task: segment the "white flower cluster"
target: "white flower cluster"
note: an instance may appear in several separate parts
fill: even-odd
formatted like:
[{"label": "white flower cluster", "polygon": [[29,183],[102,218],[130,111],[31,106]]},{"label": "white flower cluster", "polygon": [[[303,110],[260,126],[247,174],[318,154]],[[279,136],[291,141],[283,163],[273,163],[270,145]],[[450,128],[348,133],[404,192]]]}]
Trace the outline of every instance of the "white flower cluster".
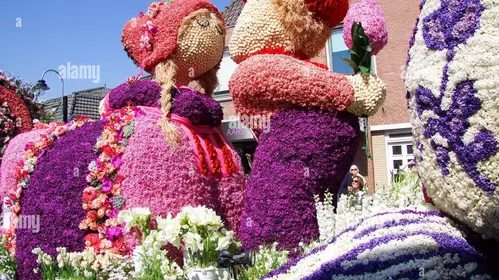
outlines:
[{"label": "white flower cluster", "polygon": [[81,252],[74,252],[68,253],[66,248],[57,248],[58,255],[55,260],[51,255],[45,253],[39,248],[35,248],[32,252],[37,255],[37,263],[41,266],[35,269],[35,273],[41,273],[44,279],[67,279],[92,278],[99,279],[120,280],[131,279],[133,270],[131,261],[126,257],[120,255],[109,253],[103,254],[95,254],[92,249]]},{"label": "white flower cluster", "polygon": [[[430,118],[439,119],[434,111],[428,110],[419,115],[415,95],[418,88],[423,87],[431,91],[435,98],[441,98],[440,110],[448,111],[454,99],[457,85],[466,81],[472,81],[475,95],[481,102],[479,110],[467,120],[469,124],[460,139],[464,145],[470,145],[481,131],[490,131],[498,143],[499,141],[499,90],[499,36],[499,7],[496,0],[483,0],[474,5],[484,6],[477,23],[477,29],[467,41],[451,49],[435,50],[428,48],[423,33],[423,19],[431,14],[442,11],[441,0],[427,0],[422,8],[413,47],[409,50],[410,62],[407,68],[405,84],[411,96],[409,102],[415,144],[419,142],[421,146],[415,152],[415,156],[422,159],[417,162],[428,194],[439,208],[467,225],[487,238],[499,239],[499,154],[495,154],[484,161],[477,162],[475,176],[482,176],[481,182],[488,180],[496,189],[489,194],[477,185],[477,181],[473,179],[463,166],[463,162],[459,160],[455,149],[451,149],[448,142],[438,131],[430,138],[425,138],[423,132]],[[449,151],[448,166],[449,175],[442,175],[442,169],[437,161],[437,153],[431,144],[432,140],[440,146]],[[447,65],[447,84],[443,84],[444,70]],[[453,120],[457,121],[461,110],[455,110]],[[473,105],[471,101],[461,100],[465,107]],[[473,20],[461,26],[468,26],[473,23],[474,16],[464,18]],[[453,53],[453,59],[449,64],[446,57]],[[465,28],[466,32],[459,32],[461,37],[470,31]],[[429,30],[429,34],[441,31]]]},{"label": "white flower cluster", "polygon": [[[461,263],[461,257],[459,253],[448,253],[453,250],[441,252],[440,239],[435,239],[433,235],[451,239],[464,239],[462,233],[452,225],[448,219],[422,212],[399,212],[382,213],[365,218],[356,226],[337,235],[334,241],[315,253],[304,256],[296,264],[286,268],[281,268],[277,274],[266,279],[301,279],[313,275],[317,278],[348,279],[389,279],[406,273],[415,271],[423,273],[423,279],[454,279],[460,276],[473,275],[472,279],[490,279],[489,275],[483,275],[478,272],[478,263],[471,262]],[[368,265],[373,262],[382,264],[383,269],[373,269]],[[347,271],[355,268],[355,273],[341,273],[342,270]],[[431,257],[417,257],[425,253],[431,253]],[[396,260],[406,255],[407,260]],[[451,240],[450,244],[455,244]]]},{"label": "white flower cluster", "polygon": [[357,116],[373,116],[377,112],[384,102],[387,90],[385,83],[379,78],[372,75],[365,75],[362,73],[358,73],[354,75],[347,75],[346,77],[350,83],[354,90],[355,102],[346,109]]},{"label": "white flower cluster", "polygon": [[277,250],[277,243],[273,243],[272,246],[259,246],[258,252],[256,253],[256,257],[255,266],[251,267],[241,267],[238,279],[243,280],[248,280],[259,279],[272,270],[277,268],[284,264],[289,260],[288,255],[289,252],[285,250]]},{"label": "white flower cluster", "polygon": [[129,232],[131,228],[138,226],[142,226],[147,224],[149,219],[153,216],[149,208],[137,207],[138,208],[133,208],[129,210],[121,210],[118,216],[118,221],[121,223],[125,223],[125,230]]},{"label": "white flower cluster", "polygon": [[[234,233],[223,228],[223,223],[220,217],[213,210],[203,206],[194,207],[190,206],[186,206],[173,218],[170,212],[166,218],[156,217],[157,229],[150,230],[148,234],[143,240],[142,245],[136,248],[134,252],[134,262],[135,268],[139,273],[143,271],[144,260],[143,256],[157,261],[164,260],[163,268],[170,268],[163,273],[179,274],[180,270],[175,263],[168,263],[166,256],[166,251],[161,249],[167,244],[171,244],[178,248],[182,248],[184,253],[184,264],[192,268],[206,268],[216,265],[216,261],[219,251],[229,249],[230,245],[235,245]],[[150,210],[146,208],[133,208],[135,209],[121,211],[118,216],[118,221],[127,223],[125,228],[128,232],[133,228],[138,226],[142,228],[144,233],[144,226],[152,216]]]},{"label": "white flower cluster", "polygon": [[[137,233],[141,244],[135,247],[131,256],[116,255],[109,252],[102,254],[95,254],[92,248],[88,249],[83,252],[68,253],[65,248],[57,248],[58,255],[55,260],[51,255],[45,253],[39,248],[34,249],[33,253],[38,255],[37,262],[40,266],[34,271],[42,274],[44,279],[79,279],[83,277],[94,279],[135,279],[140,280],[153,279],[177,280],[190,275],[190,270],[202,268],[206,270],[213,270],[220,278],[228,280],[231,276],[228,270],[215,268],[218,255],[220,251],[237,245],[232,231],[224,230],[221,218],[212,210],[203,206],[197,207],[183,207],[174,219],[170,213],[166,218],[154,217],[148,208],[135,208],[121,211],[118,215],[118,221],[125,224],[125,230]],[[172,244],[187,251],[189,257],[185,263],[188,270],[186,274],[176,263],[169,260],[165,248],[167,244]]]},{"label": "white flower cluster", "polygon": [[331,194],[326,193],[325,200],[321,202],[317,195],[315,198],[318,223],[320,235],[320,243],[323,244],[328,242],[338,233],[358,223],[361,219],[378,213],[401,210],[404,209],[420,211],[425,211],[438,210],[434,206],[425,202],[421,187],[420,180],[417,174],[409,172],[401,173],[398,181],[393,183],[390,188],[376,191],[373,196],[369,196],[362,192],[350,195],[342,195],[337,204],[337,210],[335,215]]},{"label": "white flower cluster", "polygon": [[327,242],[331,240],[334,236],[335,232],[335,218],[333,202],[333,195],[326,191],[324,201],[320,201],[319,195],[315,195],[314,197],[316,209],[316,214],[318,222],[320,237],[319,242]]}]

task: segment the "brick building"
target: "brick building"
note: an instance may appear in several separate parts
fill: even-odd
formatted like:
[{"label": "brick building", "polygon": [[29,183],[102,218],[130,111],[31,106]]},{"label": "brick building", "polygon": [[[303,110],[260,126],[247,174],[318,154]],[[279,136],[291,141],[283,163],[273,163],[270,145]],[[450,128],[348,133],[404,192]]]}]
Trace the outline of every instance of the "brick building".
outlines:
[{"label": "brick building", "polygon": [[[403,81],[403,70],[406,62],[409,40],[412,35],[415,22],[419,14],[419,0],[396,1],[392,0],[376,0],[383,9],[389,32],[389,43],[373,61],[375,73],[382,78],[388,87],[387,97],[383,107],[376,115],[368,120],[369,146],[372,158],[368,159],[365,152],[366,144],[365,137],[362,137],[354,163],[358,165],[362,174],[366,176],[371,192],[376,188],[382,188],[388,186],[397,169],[406,165],[413,157],[413,148],[411,140],[411,129],[405,96],[406,90]],[[327,64],[332,71],[347,74],[353,73],[340,57],[348,57],[348,51],[342,39],[343,30],[341,24],[335,28],[332,36],[320,54],[312,60],[322,63]],[[224,125],[229,134],[233,134],[229,128],[236,126],[234,119],[236,115],[228,89],[228,81],[237,65],[229,58],[228,49],[226,49],[219,74],[220,85],[214,96],[223,106],[225,115]],[[222,12],[227,24],[226,47],[244,4],[241,0],[233,0]],[[241,130],[236,137],[229,135],[238,150],[239,154],[244,157],[248,153],[252,153],[256,145],[251,134],[246,130]],[[349,1],[353,3],[359,1]]]}]

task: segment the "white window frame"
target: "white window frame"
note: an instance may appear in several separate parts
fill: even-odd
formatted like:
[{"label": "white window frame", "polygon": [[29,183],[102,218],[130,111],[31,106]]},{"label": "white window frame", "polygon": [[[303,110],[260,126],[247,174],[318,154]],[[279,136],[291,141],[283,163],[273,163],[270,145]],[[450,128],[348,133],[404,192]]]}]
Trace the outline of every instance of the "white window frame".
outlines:
[{"label": "white window frame", "polygon": [[[390,137],[391,135],[400,134],[410,134],[412,133],[411,129],[399,129],[395,130],[391,130],[385,131],[385,138],[386,160],[387,172],[388,184],[391,185],[393,177],[393,160],[402,160],[402,166],[407,165],[410,157],[414,157],[414,145],[412,135],[404,137],[400,137],[394,138]],[[402,145],[402,155],[392,156],[392,147],[397,145]],[[406,148],[409,144],[413,146],[413,154],[411,155],[407,154]]]},{"label": "white window frame", "polygon": [[[230,101],[232,100],[232,97],[228,89],[226,90],[216,90],[213,94],[213,98],[217,101],[219,102]],[[223,59],[227,57],[230,59],[231,59],[229,53],[229,49],[226,47],[224,51],[223,58]],[[219,72],[216,74],[218,75],[222,69],[219,69]],[[237,64],[236,67],[237,69]],[[233,74],[232,72],[231,75]]]}]

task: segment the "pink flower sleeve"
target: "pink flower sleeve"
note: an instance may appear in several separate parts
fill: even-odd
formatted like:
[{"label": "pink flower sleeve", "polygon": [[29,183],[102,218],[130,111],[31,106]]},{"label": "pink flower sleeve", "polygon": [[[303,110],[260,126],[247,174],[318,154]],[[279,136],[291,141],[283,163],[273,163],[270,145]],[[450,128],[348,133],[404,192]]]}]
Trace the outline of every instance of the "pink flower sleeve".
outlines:
[{"label": "pink flower sleeve", "polygon": [[265,54],[252,56],[241,63],[233,74],[229,83],[229,89],[233,97],[234,104],[238,112],[249,115],[273,113],[281,108],[296,107],[313,107],[338,111],[343,111],[354,102],[354,90],[345,76],[328,71],[306,62],[285,55]]}]

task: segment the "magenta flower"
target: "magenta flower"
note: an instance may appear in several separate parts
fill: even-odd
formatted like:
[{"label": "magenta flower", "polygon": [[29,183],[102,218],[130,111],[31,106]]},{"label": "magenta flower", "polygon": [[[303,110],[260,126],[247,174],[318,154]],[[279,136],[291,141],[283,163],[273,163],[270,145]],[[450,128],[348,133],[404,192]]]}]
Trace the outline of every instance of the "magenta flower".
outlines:
[{"label": "magenta flower", "polygon": [[102,181],[103,179],[102,187],[102,191],[103,193],[107,193],[111,191],[112,189],[112,185],[111,181],[107,178],[103,178]]},{"label": "magenta flower", "polygon": [[119,169],[120,165],[121,167],[122,161],[121,157],[115,157],[111,160],[111,164],[117,169]]},{"label": "magenta flower", "polygon": [[115,228],[108,228],[105,235],[106,239],[113,241],[120,237],[122,234],[121,228],[117,227],[113,227]]},{"label": "magenta flower", "polygon": [[377,5],[375,0],[362,0],[359,2],[351,5],[344,21],[344,32],[343,37],[346,44],[351,50],[352,46],[352,26],[354,22],[361,23],[365,33],[369,38],[372,49],[372,54],[376,56],[388,42],[388,32],[385,19],[381,7]]}]

